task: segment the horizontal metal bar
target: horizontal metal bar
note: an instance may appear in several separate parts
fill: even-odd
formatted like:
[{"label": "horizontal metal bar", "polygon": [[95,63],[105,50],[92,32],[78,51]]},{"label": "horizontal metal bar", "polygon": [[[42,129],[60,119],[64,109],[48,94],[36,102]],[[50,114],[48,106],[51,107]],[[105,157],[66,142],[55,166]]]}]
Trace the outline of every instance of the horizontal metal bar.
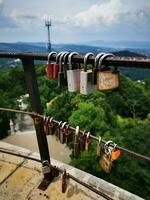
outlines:
[{"label": "horizontal metal bar", "polygon": [[[146,68],[150,69],[150,58],[140,57],[126,57],[114,56],[116,57],[111,57],[106,59],[103,63],[107,65],[113,66],[124,67],[142,68]],[[33,53],[27,52],[29,53],[17,52],[0,52],[0,58],[17,58],[22,59],[27,58],[31,58],[35,60],[45,60],[46,62],[48,55],[48,53]],[[83,63],[84,61],[84,60],[83,56],[74,56],[72,59],[73,62],[79,63]],[[88,59],[88,64],[94,64],[94,57],[92,57]],[[56,59],[56,55],[52,55],[54,56],[51,56],[51,61],[55,61]]]}]

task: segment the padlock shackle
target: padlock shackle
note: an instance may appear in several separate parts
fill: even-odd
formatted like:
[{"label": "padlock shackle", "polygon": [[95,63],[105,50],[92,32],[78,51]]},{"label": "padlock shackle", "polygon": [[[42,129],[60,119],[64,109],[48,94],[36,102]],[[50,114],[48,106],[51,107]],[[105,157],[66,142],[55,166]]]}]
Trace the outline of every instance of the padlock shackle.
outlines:
[{"label": "padlock shackle", "polygon": [[69,70],[72,70],[72,58],[74,55],[78,55],[79,57],[79,53],[77,52],[73,52],[69,54],[71,55],[68,56]]},{"label": "padlock shackle", "polygon": [[90,56],[94,56],[94,53],[90,52],[86,54],[85,53],[84,60],[84,72],[87,72],[87,61]]},{"label": "padlock shackle", "polygon": [[51,62],[50,59],[51,61],[51,56],[55,54],[56,55],[58,53],[54,52],[50,52],[48,55],[48,64],[52,63]]},{"label": "padlock shackle", "polygon": [[98,63],[99,59],[106,53],[100,52],[102,53],[97,54],[95,58],[94,67],[97,68],[98,68]]},{"label": "padlock shackle", "polygon": [[56,57],[56,64],[59,64],[59,57],[60,57],[62,53],[65,53],[63,52],[59,52]]},{"label": "padlock shackle", "polygon": [[62,64],[64,56],[69,52],[62,52],[58,59],[59,61],[59,72],[60,72],[64,71],[62,69]]},{"label": "padlock shackle", "polygon": [[114,54],[108,53],[106,54],[105,54],[102,56],[100,58],[98,62],[98,69],[100,70],[102,66],[104,60],[109,57],[114,57]]}]

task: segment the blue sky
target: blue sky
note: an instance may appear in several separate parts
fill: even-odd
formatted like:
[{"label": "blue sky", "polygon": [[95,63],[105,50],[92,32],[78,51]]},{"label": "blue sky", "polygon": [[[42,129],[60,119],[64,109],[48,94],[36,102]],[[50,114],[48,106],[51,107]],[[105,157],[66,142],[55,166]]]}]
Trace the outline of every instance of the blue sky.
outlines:
[{"label": "blue sky", "polygon": [[150,1],[148,0],[75,0],[12,0],[0,0],[0,42],[12,42],[23,41],[27,42],[46,41],[47,33],[44,24],[45,18],[50,17],[53,25],[51,31],[52,43],[72,43],[99,40],[134,40],[149,41],[150,33],[149,23],[150,19]]}]

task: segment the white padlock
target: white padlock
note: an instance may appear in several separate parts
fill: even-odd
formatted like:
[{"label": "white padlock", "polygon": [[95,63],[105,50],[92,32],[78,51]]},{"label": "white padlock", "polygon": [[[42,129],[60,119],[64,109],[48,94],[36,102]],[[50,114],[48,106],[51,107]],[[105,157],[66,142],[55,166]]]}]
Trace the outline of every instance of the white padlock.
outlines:
[{"label": "white padlock", "polygon": [[80,93],[86,95],[87,95],[96,91],[97,87],[96,89],[96,85],[93,84],[93,72],[90,68],[90,70],[87,70],[87,61],[90,56],[94,56],[94,54],[92,53],[87,53],[84,57],[84,71],[81,71],[80,74]]},{"label": "white padlock", "polygon": [[72,56],[75,55],[80,55],[76,52],[73,52],[68,56],[69,70],[67,70],[67,74],[68,90],[70,92],[75,92],[80,90],[80,73],[81,69],[72,69]]}]

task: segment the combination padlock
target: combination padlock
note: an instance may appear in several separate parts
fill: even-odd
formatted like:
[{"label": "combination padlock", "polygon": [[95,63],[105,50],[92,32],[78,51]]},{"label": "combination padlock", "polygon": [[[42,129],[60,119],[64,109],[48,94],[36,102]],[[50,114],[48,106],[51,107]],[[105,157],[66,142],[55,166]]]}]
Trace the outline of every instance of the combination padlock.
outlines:
[{"label": "combination padlock", "polygon": [[99,60],[99,70],[97,80],[97,86],[98,90],[102,90],[100,91],[106,90],[115,89],[119,87],[119,71],[115,69],[116,70],[111,71],[104,68],[102,68],[102,64],[105,59],[109,57],[113,57],[115,55],[111,54],[104,54]]},{"label": "combination padlock", "polygon": [[69,70],[67,70],[67,74],[68,90],[70,92],[76,92],[80,90],[80,73],[81,69],[73,69],[72,66],[72,57],[75,55],[80,55],[76,52],[74,52],[70,54],[68,58],[69,68]]},{"label": "combination padlock", "polygon": [[94,56],[94,54],[92,53],[87,53],[84,57],[84,71],[81,71],[80,74],[80,93],[86,95],[87,95],[96,91],[97,90],[96,85],[93,84],[93,72],[90,68],[90,70],[87,70],[87,61],[90,56]]},{"label": "combination padlock", "polygon": [[48,79],[51,78],[53,78],[53,69],[54,63],[51,62],[51,55],[52,57],[55,53],[55,55],[58,53],[54,52],[50,52],[48,55],[48,61],[46,65],[46,74]]}]

